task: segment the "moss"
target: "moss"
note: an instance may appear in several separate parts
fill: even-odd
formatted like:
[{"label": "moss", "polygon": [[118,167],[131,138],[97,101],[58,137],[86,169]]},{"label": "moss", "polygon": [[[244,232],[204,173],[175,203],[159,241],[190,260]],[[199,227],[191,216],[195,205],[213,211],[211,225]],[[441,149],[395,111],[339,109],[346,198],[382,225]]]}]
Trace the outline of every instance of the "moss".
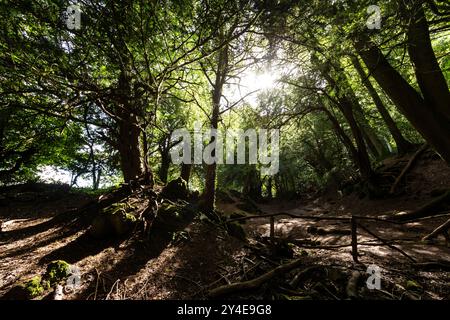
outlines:
[{"label": "moss", "polygon": [[405,287],[407,290],[416,291],[422,291],[423,288],[422,287],[420,284],[413,280],[408,280],[406,283]]},{"label": "moss", "polygon": [[300,253],[301,256],[308,256],[308,252],[305,250],[301,250]]},{"label": "moss", "polygon": [[51,262],[47,267],[47,269],[44,278],[52,285],[66,279],[71,273],[70,268],[70,264],[62,260],[58,260]]},{"label": "moss", "polygon": [[34,298],[42,294],[45,290],[44,286],[41,284],[41,280],[42,280],[40,276],[36,276],[22,284],[21,287],[28,298]]}]

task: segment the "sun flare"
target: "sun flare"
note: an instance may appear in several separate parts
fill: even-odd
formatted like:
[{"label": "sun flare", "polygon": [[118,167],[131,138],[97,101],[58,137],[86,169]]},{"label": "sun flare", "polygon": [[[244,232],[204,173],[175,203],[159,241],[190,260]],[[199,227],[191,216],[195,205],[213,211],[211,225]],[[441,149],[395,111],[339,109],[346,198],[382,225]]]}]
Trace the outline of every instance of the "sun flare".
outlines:
[{"label": "sun flare", "polygon": [[231,101],[235,102],[241,100],[242,100],[254,106],[257,102],[257,96],[262,92],[276,88],[279,84],[278,80],[281,78],[282,70],[272,69],[267,69],[262,71],[258,70],[251,70],[241,75],[238,81],[229,85],[224,92],[225,97]]}]

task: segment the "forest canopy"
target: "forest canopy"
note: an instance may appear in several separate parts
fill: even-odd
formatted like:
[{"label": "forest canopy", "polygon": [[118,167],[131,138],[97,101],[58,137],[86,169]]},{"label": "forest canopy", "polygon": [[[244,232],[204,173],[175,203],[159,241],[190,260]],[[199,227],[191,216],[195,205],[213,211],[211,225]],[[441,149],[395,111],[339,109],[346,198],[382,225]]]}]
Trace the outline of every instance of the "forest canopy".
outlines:
[{"label": "forest canopy", "polygon": [[[200,121],[205,128],[229,129],[267,128],[280,130],[280,172],[273,177],[261,175],[259,165],[195,165],[192,169],[192,182],[196,189],[208,191],[208,180],[216,181],[215,170],[220,183],[260,194],[286,194],[332,186],[339,188],[347,182],[360,179],[370,183],[378,162],[394,154],[405,154],[426,140],[446,161],[450,163],[449,64],[449,7],[445,1],[381,1],[374,7],[370,1],[282,1],[123,1],[119,3],[96,1],[3,1],[1,5],[1,80],[0,181],[4,184],[50,177],[59,169],[70,175],[69,184],[76,186],[80,178],[94,189],[146,175],[163,183],[179,175],[184,168],[170,164],[170,151],[177,143],[170,138],[174,130],[181,128],[192,130],[194,121]],[[46,175],[42,175],[42,168],[54,168]]]}]

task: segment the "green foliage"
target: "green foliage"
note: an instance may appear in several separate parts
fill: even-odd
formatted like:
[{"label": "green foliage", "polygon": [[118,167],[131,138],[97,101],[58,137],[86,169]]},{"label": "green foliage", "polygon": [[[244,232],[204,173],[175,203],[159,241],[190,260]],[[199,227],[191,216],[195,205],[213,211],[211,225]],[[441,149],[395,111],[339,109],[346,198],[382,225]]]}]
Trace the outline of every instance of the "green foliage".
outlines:
[{"label": "green foliage", "polygon": [[35,298],[36,297],[42,294],[47,288],[46,286],[42,284],[42,280],[40,276],[36,276],[22,284],[21,286],[29,299]]},{"label": "green foliage", "polygon": [[181,231],[173,232],[172,235],[171,244],[174,245],[178,245],[182,243],[188,242],[191,238],[190,234],[186,231],[182,230]]},{"label": "green foliage", "polygon": [[71,273],[70,268],[70,264],[62,260],[55,260],[57,261],[53,261],[49,264],[48,264],[44,278],[46,280],[51,284],[49,285],[53,285],[62,281],[66,279]]},{"label": "green foliage", "polygon": [[[353,44],[364,34],[387,56],[388,61],[405,80],[420,92],[420,88],[404,42],[413,2],[400,4],[394,1],[377,1],[383,16],[381,30],[366,32],[368,1],[251,1],[213,0],[151,2],[139,1],[112,1],[100,5],[90,2],[81,2],[82,18],[80,30],[68,30],[60,15],[72,1],[30,1],[0,2],[0,155],[0,185],[38,180],[41,168],[50,167],[64,170],[72,174],[71,185],[76,186],[83,180],[90,180],[93,191],[117,183],[125,174],[132,146],[138,150],[133,157],[159,175],[155,180],[161,184],[179,177],[181,167],[171,164],[169,154],[177,145],[170,137],[174,130],[185,127],[192,132],[194,121],[200,121],[206,129],[210,124],[212,107],[217,107],[219,129],[277,128],[281,131],[280,171],[273,177],[261,176],[261,165],[217,165],[217,183],[225,189],[237,190],[256,199],[264,197],[294,197],[307,192],[342,189],[362,174],[352,147],[364,153],[346,114],[339,103],[344,98],[349,98],[356,125],[361,128],[371,167],[397,152],[396,140],[380,114],[372,97],[353,66],[351,57],[357,55]],[[284,74],[272,89],[257,93],[257,103],[237,99],[229,92],[247,72],[271,68],[283,70]],[[444,76],[450,84],[449,32],[445,19],[437,19],[428,6],[423,6],[433,32],[432,45]],[[403,137],[411,143],[422,143],[423,139],[405,118],[399,108],[371,77],[370,81]],[[204,165],[194,165],[189,183],[191,189],[203,190],[206,171]],[[124,232],[118,221],[129,220],[126,214],[114,216],[113,221],[95,220],[98,225],[114,224],[117,233]],[[187,198],[183,184],[180,189],[166,194],[170,198]],[[212,106],[212,92],[220,85],[219,106]],[[130,128],[137,129],[137,137],[130,139]]]}]

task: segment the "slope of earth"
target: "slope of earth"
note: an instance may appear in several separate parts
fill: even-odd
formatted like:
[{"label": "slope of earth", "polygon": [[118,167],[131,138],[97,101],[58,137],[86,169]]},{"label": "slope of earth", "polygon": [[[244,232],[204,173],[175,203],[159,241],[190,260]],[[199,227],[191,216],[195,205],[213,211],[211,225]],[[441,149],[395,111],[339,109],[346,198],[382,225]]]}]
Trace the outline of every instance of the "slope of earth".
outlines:
[{"label": "slope of earth", "polygon": [[[274,218],[274,238],[270,239],[270,218],[260,217],[240,222],[247,235],[245,241],[232,236],[241,228],[223,223],[215,223],[200,213],[182,229],[172,234],[168,242],[148,242],[137,235],[101,241],[90,236],[86,226],[73,219],[51,223],[57,214],[81,207],[94,197],[51,186],[41,186],[40,190],[1,190],[0,207],[1,230],[0,237],[0,297],[20,282],[43,273],[52,260],[64,260],[78,268],[81,276],[76,289],[64,288],[64,299],[206,299],[211,289],[233,283],[253,280],[297,258],[301,265],[261,284],[252,290],[233,292],[225,297],[241,299],[254,298],[279,299],[450,299],[450,251],[442,235],[429,243],[422,242],[421,238],[447,220],[448,215],[401,224],[396,224],[362,219],[358,228],[358,262],[354,262],[351,252],[350,224],[348,220],[318,220],[313,217],[348,217],[352,215],[373,218],[388,216],[417,208],[433,199],[437,189],[450,189],[450,169],[439,160],[425,157],[407,174],[396,195],[385,199],[370,200],[354,194],[347,196],[323,196],[314,200],[277,201],[261,204],[247,201],[235,192],[220,194],[218,206],[226,216],[243,217],[250,215],[282,213]],[[368,266],[380,268],[381,290],[368,290],[364,282],[371,275],[366,273]],[[48,290],[36,299],[53,299],[53,292]]]}]

